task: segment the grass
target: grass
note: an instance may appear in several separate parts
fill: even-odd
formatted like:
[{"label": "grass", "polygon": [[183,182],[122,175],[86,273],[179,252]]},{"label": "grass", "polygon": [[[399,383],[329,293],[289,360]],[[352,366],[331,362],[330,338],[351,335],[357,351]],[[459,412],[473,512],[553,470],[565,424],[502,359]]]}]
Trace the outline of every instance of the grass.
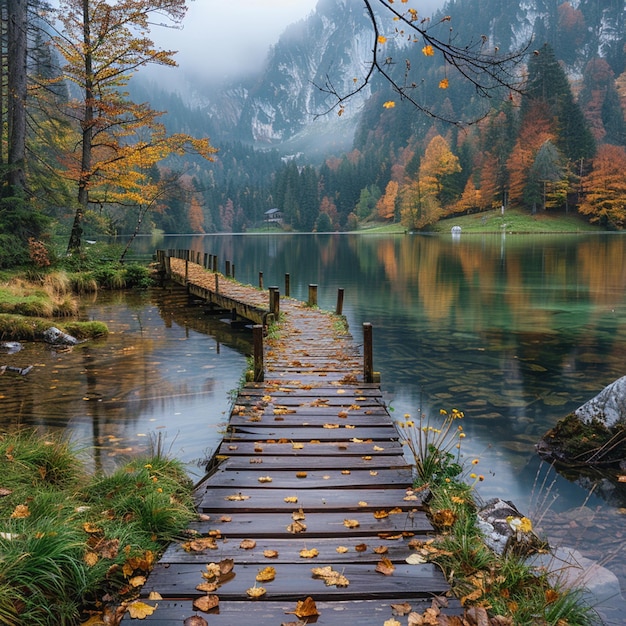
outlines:
[{"label": "grass", "polygon": [[86,475],[77,452],[63,439],[40,436],[31,430],[0,434],[0,623],[12,626],[27,624],[34,626],[76,625],[92,613],[106,614],[108,605],[125,604],[137,595],[135,580],[139,580],[149,571],[167,542],[180,537],[195,514],[192,498],[192,485],[179,462],[167,459],[158,448],[145,458],[133,460],[110,475]]},{"label": "grass", "polygon": [[[584,602],[582,589],[562,588],[543,571],[538,571],[526,563],[527,551],[521,551],[522,544],[512,540],[503,554],[498,554],[487,546],[478,524],[477,512],[479,499],[474,488],[483,479],[465,467],[461,455],[461,447],[465,436],[459,422],[464,415],[455,409],[450,412],[441,411],[436,424],[425,416],[413,422],[407,414],[397,425],[414,459],[416,489],[428,493],[426,498],[427,512],[438,535],[433,541],[412,541],[409,545],[415,549],[422,558],[440,566],[451,586],[452,590],[466,609],[483,611],[488,624],[488,615],[499,623],[520,626],[588,626],[600,623],[593,609]],[[520,518],[525,522],[524,533],[532,533],[532,523],[526,518]],[[472,467],[478,463],[478,459],[472,459]]]},{"label": "grass", "polygon": [[452,216],[438,222],[429,229],[433,232],[450,233],[452,226],[460,226],[463,233],[517,233],[521,234],[530,233],[565,233],[598,232],[598,227],[590,224],[575,213],[566,214],[562,213],[541,212],[534,215],[517,209],[507,209],[503,216],[499,210],[467,215]]}]

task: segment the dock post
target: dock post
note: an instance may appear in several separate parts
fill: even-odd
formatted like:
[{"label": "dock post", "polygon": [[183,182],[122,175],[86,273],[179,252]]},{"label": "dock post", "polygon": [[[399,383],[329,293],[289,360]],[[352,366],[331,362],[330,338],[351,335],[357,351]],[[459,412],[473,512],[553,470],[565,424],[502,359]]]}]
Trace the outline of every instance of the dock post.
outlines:
[{"label": "dock post", "polygon": [[269,290],[269,309],[271,313],[273,313],[275,320],[278,320],[280,309],[280,293],[278,287],[273,286],[268,288]]},{"label": "dock post", "polygon": [[234,280],[235,278],[235,265],[233,262],[231,265],[231,275]]},{"label": "dock post", "polygon": [[164,261],[165,273],[168,278],[171,278],[171,258],[170,254],[168,254],[164,257]]},{"label": "dock post", "polygon": [[286,272],[285,277],[285,297],[290,297],[290,274]]},{"label": "dock post", "polygon": [[317,289],[319,287],[315,284],[309,284],[308,296],[308,300],[307,304],[312,307],[317,306]]},{"label": "dock post", "polygon": [[217,273],[218,271],[218,264],[217,255],[213,255],[212,264],[212,268],[213,272]]},{"label": "dock post", "polygon": [[185,269],[184,282],[187,287],[188,282],[189,270],[189,262],[186,258],[185,263]]},{"label": "dock post", "polygon": [[231,269],[231,264],[229,260],[225,261],[225,275],[226,277],[230,277]]},{"label": "dock post", "polygon": [[343,307],[344,293],[344,289],[342,288],[338,288],[337,297],[336,312],[335,310],[336,315],[342,315]]},{"label": "dock post", "polygon": [[264,382],[263,344],[263,326],[258,324],[253,326],[253,347],[254,351],[253,355],[254,361],[254,367],[253,378],[254,382]]},{"label": "dock post", "polygon": [[259,289],[262,290],[263,290],[263,272],[261,271],[259,271],[259,277],[258,281]]},{"label": "dock post", "polygon": [[219,293],[219,274],[217,273],[215,273],[215,292],[216,294]]},{"label": "dock post", "polygon": [[374,383],[373,356],[372,327],[372,323],[367,323],[363,323],[363,340],[364,362],[364,381],[367,383]]},{"label": "dock post", "polygon": [[205,252],[204,254],[203,261],[203,268],[206,269],[208,268],[208,253]]}]

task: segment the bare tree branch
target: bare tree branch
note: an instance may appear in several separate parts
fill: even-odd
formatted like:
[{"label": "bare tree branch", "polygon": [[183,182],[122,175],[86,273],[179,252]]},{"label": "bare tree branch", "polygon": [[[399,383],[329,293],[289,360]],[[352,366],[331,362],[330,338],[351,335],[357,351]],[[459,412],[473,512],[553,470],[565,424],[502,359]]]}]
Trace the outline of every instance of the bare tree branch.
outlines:
[{"label": "bare tree branch", "polygon": [[371,55],[366,62],[366,70],[364,78],[356,82],[353,88],[344,93],[335,88],[328,75],[323,86],[316,86],[331,97],[332,103],[315,118],[322,116],[336,110],[341,116],[346,102],[362,91],[371,84],[375,76],[381,76],[399,96],[427,115],[457,125],[463,124],[457,120],[448,119],[417,100],[413,93],[423,79],[411,80],[411,64],[409,59],[404,60],[404,79],[401,83],[391,72],[391,68],[399,63],[391,56],[382,57],[381,50],[387,39],[383,29],[382,17],[374,11],[374,2],[382,5],[382,15],[391,15],[396,24],[395,31],[390,37],[401,37],[411,44],[423,43],[424,54],[442,59],[446,66],[454,69],[458,77],[470,82],[479,96],[487,98],[504,88],[509,92],[521,93],[522,78],[516,70],[525,58],[530,42],[519,50],[500,54],[498,47],[488,49],[488,39],[485,35],[477,42],[470,42],[465,46],[456,44],[458,36],[450,26],[447,41],[434,34],[434,28],[445,22],[451,22],[450,16],[443,17],[434,24],[427,18],[420,18],[414,9],[399,11],[391,4],[391,0],[363,0],[364,8],[373,30],[373,43]]}]

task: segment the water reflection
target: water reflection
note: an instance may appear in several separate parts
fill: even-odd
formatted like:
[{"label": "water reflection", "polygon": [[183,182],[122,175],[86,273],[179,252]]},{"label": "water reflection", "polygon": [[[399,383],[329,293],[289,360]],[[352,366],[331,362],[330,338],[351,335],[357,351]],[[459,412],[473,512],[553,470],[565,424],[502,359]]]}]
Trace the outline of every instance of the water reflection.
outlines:
[{"label": "water reflection", "polygon": [[85,304],[84,315],[107,322],[112,333],[105,339],[87,342],[71,349],[54,350],[41,344],[26,344],[22,351],[9,357],[12,365],[23,367],[32,363],[35,368],[26,376],[3,375],[0,379],[0,426],[13,425],[35,426],[45,431],[65,430],[84,449],[87,461],[92,468],[111,469],[120,459],[146,450],[152,435],[161,432],[167,450],[189,464],[191,474],[200,476],[202,463],[213,451],[221,439],[221,429],[227,420],[230,403],[229,392],[236,385],[245,364],[244,354],[250,351],[248,335],[231,332],[224,324],[207,315],[201,308],[187,306],[187,295],[181,290],[166,291],[154,290],[152,294],[132,293],[100,294],[97,299]]}]

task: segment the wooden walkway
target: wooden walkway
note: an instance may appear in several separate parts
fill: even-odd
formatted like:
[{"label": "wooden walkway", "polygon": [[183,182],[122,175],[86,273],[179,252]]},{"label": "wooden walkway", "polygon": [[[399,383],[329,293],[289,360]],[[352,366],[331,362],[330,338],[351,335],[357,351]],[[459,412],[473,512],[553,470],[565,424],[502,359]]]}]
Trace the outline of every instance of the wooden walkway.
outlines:
[{"label": "wooden walkway", "polygon": [[[232,410],[229,429],[218,452],[214,469],[196,488],[199,517],[191,526],[192,540],[170,546],[143,586],[141,600],[158,608],[141,623],[278,626],[282,624],[381,625],[393,618],[407,625],[409,610],[423,613],[434,605],[445,615],[462,613],[457,600],[443,598],[449,587],[439,569],[430,563],[410,564],[405,560],[416,552],[411,547],[434,533],[417,495],[410,490],[412,472],[404,457],[397,431],[382,400],[379,385],[363,383],[363,360],[353,339],[332,316],[286,298],[279,303],[283,316],[279,338],[265,342],[265,382],[247,384],[241,389]],[[257,307],[267,300],[267,293],[221,278],[220,290]],[[187,264],[188,280],[202,287],[210,287],[211,275],[199,266]],[[193,607],[217,601],[218,605],[208,612]],[[266,589],[257,600],[250,597],[248,589]],[[181,271],[181,266],[172,259],[172,272]],[[150,592],[157,592],[162,599],[148,600]],[[127,613],[122,624],[134,622]],[[272,580],[258,582],[259,574]],[[189,620],[192,615],[207,621]]]}]

